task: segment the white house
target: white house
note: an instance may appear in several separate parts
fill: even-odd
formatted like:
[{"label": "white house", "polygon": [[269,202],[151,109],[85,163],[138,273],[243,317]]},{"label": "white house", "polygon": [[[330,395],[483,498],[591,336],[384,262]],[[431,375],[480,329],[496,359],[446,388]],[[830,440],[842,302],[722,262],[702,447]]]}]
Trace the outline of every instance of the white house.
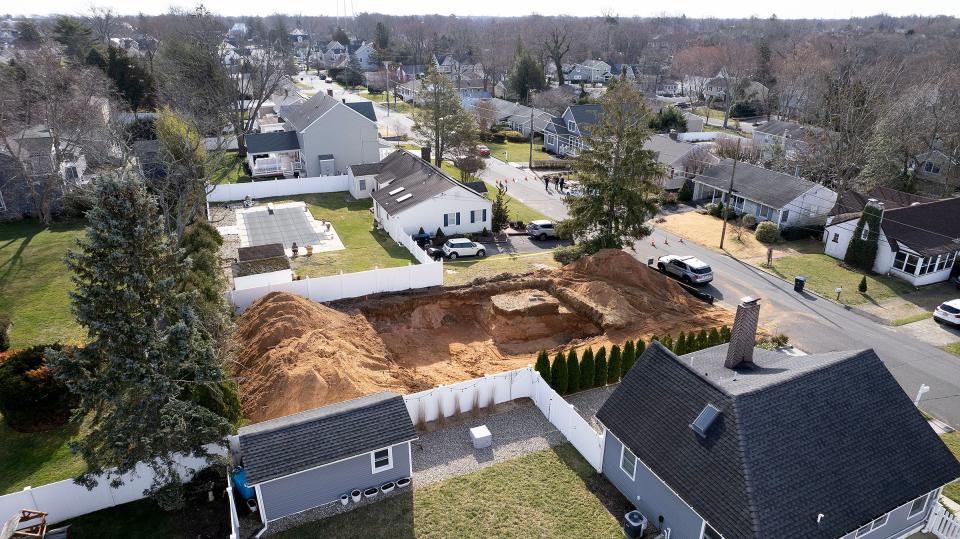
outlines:
[{"label": "white house", "polygon": [[373,71],[379,68],[376,51],[372,43],[368,43],[364,42],[354,53],[363,71]]},{"label": "white house", "polygon": [[355,199],[370,198],[371,194],[376,187],[376,177],[382,169],[382,162],[375,163],[352,165],[348,168],[349,187],[349,191]]},{"label": "white house", "polygon": [[[754,214],[759,221],[768,220],[778,224],[781,229],[793,227],[824,224],[837,199],[837,194],[828,188],[805,179],[744,163],[737,163],[733,185],[732,208],[739,213]],[[729,188],[732,164],[730,159],[720,163],[706,167],[702,173],[692,179],[694,187],[693,200],[700,202],[727,202],[727,192]]]},{"label": "white house", "polygon": [[[917,199],[912,202],[902,197],[893,198],[880,193],[870,192],[880,196],[883,200],[871,197],[864,205],[878,207],[881,212],[877,254],[872,268],[874,272],[894,276],[918,286],[940,282],[948,279],[953,269],[960,247],[960,197],[941,200],[935,200],[903,194]],[[831,216],[824,231],[825,253],[835,258],[844,259],[850,243],[855,234],[862,216],[861,211],[850,211]],[[869,223],[865,222],[860,234],[864,240],[870,235]],[[901,206],[904,201],[910,202]]]},{"label": "white house", "polygon": [[375,178],[377,185],[372,194],[375,221],[396,240],[418,233],[420,228],[431,234],[440,229],[447,236],[475,233],[491,229],[492,209],[491,201],[476,191],[453,179],[444,172],[423,159],[403,150],[396,150],[381,162],[381,169]]}]

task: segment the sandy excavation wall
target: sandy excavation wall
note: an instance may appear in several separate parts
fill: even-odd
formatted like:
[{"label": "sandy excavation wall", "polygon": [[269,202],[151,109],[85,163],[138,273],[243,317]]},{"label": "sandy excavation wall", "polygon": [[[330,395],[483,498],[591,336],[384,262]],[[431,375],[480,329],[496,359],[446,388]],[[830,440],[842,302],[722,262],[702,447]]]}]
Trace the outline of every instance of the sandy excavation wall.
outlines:
[{"label": "sandy excavation wall", "polygon": [[349,300],[327,307],[290,294],[276,293],[264,297],[238,317],[235,337],[244,413],[256,421],[303,410],[386,389],[407,393],[531,364],[538,350],[605,345],[653,335],[711,328],[732,322],[732,313],[696,300],[670,279],[652,271],[623,251],[604,251],[557,270],[541,270],[530,275],[487,282],[461,288],[386,295],[368,300]]}]

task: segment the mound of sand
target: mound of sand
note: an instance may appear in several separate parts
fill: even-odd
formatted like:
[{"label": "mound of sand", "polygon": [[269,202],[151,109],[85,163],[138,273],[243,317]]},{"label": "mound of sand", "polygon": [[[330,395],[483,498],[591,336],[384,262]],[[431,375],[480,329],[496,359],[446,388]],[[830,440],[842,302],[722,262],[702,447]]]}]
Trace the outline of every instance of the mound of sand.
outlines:
[{"label": "mound of sand", "polygon": [[362,316],[351,316],[295,295],[272,292],[247,309],[236,321],[235,341],[238,345],[236,356],[238,366],[235,373],[239,378],[244,414],[253,421],[259,421],[388,389],[402,389],[390,372],[393,365],[386,358],[386,349],[378,334]]}]

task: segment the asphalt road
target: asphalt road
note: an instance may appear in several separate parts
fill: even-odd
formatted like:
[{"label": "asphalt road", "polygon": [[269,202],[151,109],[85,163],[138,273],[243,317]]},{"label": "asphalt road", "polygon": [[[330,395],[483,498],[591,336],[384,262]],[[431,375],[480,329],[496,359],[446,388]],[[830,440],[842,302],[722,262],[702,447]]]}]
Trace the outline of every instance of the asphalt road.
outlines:
[{"label": "asphalt road", "polygon": [[568,215],[567,209],[562,199],[564,195],[558,192],[553,185],[545,189],[543,181],[530,171],[516,168],[498,159],[492,157],[485,159],[486,168],[480,172],[479,177],[490,185],[495,186],[497,181],[508,180],[507,191],[509,195],[526,205],[555,220],[565,219]]},{"label": "asphalt road", "polygon": [[[921,398],[920,407],[932,415],[954,426],[960,426],[960,358],[868,319],[833,302],[808,293],[800,294],[793,291],[793,285],[736,259],[694,244],[681,244],[676,236],[655,231],[652,237],[657,246],[652,246],[649,239],[636,243],[634,255],[644,262],[648,256],[658,257],[667,254],[691,254],[709,263],[715,272],[715,281],[700,288],[714,295],[727,308],[734,308],[740,298],[748,295],[762,298],[761,324],[772,331],[787,334],[792,344],[809,353],[873,348],[910,398],[914,399],[921,384],[930,385],[930,390]],[[670,245],[663,244],[666,236]]]}]

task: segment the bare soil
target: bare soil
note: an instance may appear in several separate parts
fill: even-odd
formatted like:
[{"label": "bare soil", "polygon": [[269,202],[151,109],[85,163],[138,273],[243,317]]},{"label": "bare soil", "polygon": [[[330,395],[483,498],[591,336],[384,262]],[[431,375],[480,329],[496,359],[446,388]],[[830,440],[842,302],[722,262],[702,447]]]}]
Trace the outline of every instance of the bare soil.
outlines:
[{"label": "bare soil", "polygon": [[684,292],[676,282],[649,269],[625,252],[604,251],[562,268],[482,281],[461,288],[391,294],[364,300],[341,301],[327,306],[284,293],[269,294],[245,311],[237,321],[236,339],[238,368],[244,414],[252,420],[260,421],[383,390],[409,393],[532,364],[538,351],[608,345],[632,339],[704,329],[732,323],[732,313],[703,303]]}]

